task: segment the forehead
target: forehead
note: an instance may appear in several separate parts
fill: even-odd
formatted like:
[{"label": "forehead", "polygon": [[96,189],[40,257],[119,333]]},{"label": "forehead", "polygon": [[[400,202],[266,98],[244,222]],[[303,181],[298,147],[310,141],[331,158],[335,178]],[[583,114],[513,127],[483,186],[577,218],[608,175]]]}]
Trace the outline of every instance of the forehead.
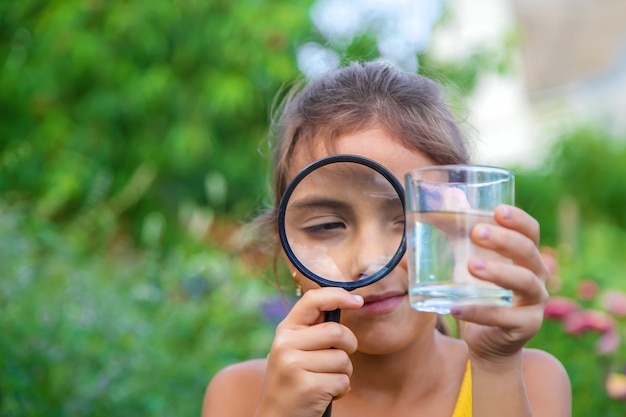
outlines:
[{"label": "forehead", "polygon": [[302,148],[295,152],[290,169],[289,178],[293,178],[303,167],[316,160],[334,154],[352,154],[362,156],[373,160],[383,165],[401,181],[405,173],[413,169],[431,165],[435,165],[433,161],[417,150],[407,148],[381,128],[373,128],[367,130],[346,134],[334,139],[330,147],[325,141],[321,141],[309,151]]},{"label": "forehead", "polygon": [[305,175],[294,189],[290,204],[298,205],[302,201],[349,201],[353,202],[366,201],[393,201],[395,205],[399,197],[391,182],[379,172],[367,166],[351,161],[336,161],[316,168]]}]

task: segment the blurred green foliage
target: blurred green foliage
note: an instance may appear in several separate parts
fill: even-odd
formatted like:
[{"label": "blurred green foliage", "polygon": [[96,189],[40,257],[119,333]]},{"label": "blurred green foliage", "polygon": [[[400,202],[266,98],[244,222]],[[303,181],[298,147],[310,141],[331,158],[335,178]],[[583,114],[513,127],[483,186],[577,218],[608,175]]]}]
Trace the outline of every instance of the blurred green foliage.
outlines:
[{"label": "blurred green foliage", "polygon": [[593,416],[610,417],[621,417],[624,413],[624,401],[610,399],[607,395],[605,388],[605,381],[609,368],[607,358],[599,357],[595,352],[595,346],[600,336],[596,333],[589,332],[577,337],[567,335],[563,330],[563,325],[559,322],[546,319],[539,334],[530,342],[529,346],[545,350],[558,357],[565,367],[570,378],[572,386],[572,397],[573,417]]},{"label": "blurred green foliage", "polygon": [[538,168],[530,170],[513,168],[518,174],[516,178],[516,191],[518,204],[538,219],[542,227],[542,242],[553,247],[563,243],[572,246],[576,245],[575,239],[580,229],[589,224],[604,224],[615,227],[621,230],[626,229],[626,190],[623,179],[626,178],[626,137],[620,137],[605,131],[602,127],[581,125],[562,134],[549,149],[547,160]]},{"label": "blurred green foliage", "polygon": [[225,365],[251,357],[265,356],[271,342],[273,323],[258,316],[262,305],[270,291],[260,276],[252,276],[227,254],[198,245],[188,244],[163,256],[156,250],[128,253],[123,257],[113,254],[85,257],[55,226],[27,216],[17,207],[12,208],[2,204],[0,208],[0,262],[2,273],[0,290],[0,415],[5,416],[126,416],[199,415],[204,389],[212,374]]},{"label": "blurred green foliage", "polygon": [[283,82],[297,76],[294,50],[310,30],[307,1],[125,1],[27,0],[0,4],[0,312],[0,416],[81,415],[199,415],[204,390],[213,373],[230,363],[267,353],[274,325],[259,315],[259,308],[277,292],[266,284],[263,267],[251,271],[233,256],[228,236],[206,236],[225,218],[245,218],[266,196],[267,162],[258,149],[265,138],[273,96]]},{"label": "blurred green foliage", "polygon": [[[581,126],[568,132],[555,142],[544,165],[532,171],[520,171],[518,175],[517,191],[519,204],[539,220],[542,230],[542,245],[552,247],[560,263],[556,272],[561,282],[551,293],[579,300],[578,289],[581,282],[590,280],[596,283],[601,291],[612,290],[626,291],[626,256],[626,231],[622,201],[626,195],[626,189],[622,179],[626,177],[626,140],[608,133],[600,127]],[[601,334],[591,332],[575,336],[566,333],[561,322],[547,319],[538,334],[528,345],[544,349],[557,357],[564,365],[571,379],[573,394],[573,417],[590,416],[616,417],[623,415],[624,401],[608,399],[604,382],[609,372],[626,372],[624,340],[613,358],[596,354],[596,346]],[[580,301],[584,308],[603,310],[599,297],[593,301]]]},{"label": "blurred green foliage", "polygon": [[259,204],[266,187],[266,159],[259,157],[258,148],[266,134],[270,103],[281,82],[294,78],[296,72],[294,49],[310,31],[307,1],[152,1],[148,2],[55,0],[29,0],[0,3],[0,49],[4,61],[0,75],[0,192],[6,201],[33,201],[37,214],[59,222],[75,220],[76,213],[91,213],[91,227],[106,234],[117,227],[127,229],[136,237],[146,215],[156,210],[168,221],[167,237],[175,235],[176,226],[171,224],[187,206],[204,206],[216,213],[243,217]]},{"label": "blurred green foliage", "polygon": [[588,221],[601,221],[626,229],[626,190],[624,182],[626,175],[626,138],[612,136],[598,128],[582,127],[571,132],[566,133],[556,145],[553,153],[551,169],[556,179],[561,185],[561,191],[573,197],[580,207],[580,216]]},{"label": "blurred green foliage", "polygon": [[[618,417],[623,415],[625,404],[624,400],[609,399],[606,389],[606,378],[610,372],[626,374],[626,339],[625,341],[626,318],[615,317],[622,343],[612,355],[602,355],[597,352],[597,344],[602,334],[595,332],[588,332],[578,335],[567,334],[562,322],[551,319],[545,320],[540,332],[530,341],[529,346],[544,349],[558,358],[566,368],[572,384],[573,398],[573,417],[591,416]],[[580,226],[577,238],[577,250],[565,244],[555,251],[560,263],[557,273],[560,281],[559,285],[552,291],[552,295],[564,296],[577,301],[582,308],[604,311],[603,294],[611,290],[626,291],[626,281],[623,276],[626,269],[626,230],[615,225],[596,221]],[[598,285],[598,295],[591,299],[581,299],[579,289],[580,283],[590,280]],[[594,160],[585,164],[595,164]]]}]

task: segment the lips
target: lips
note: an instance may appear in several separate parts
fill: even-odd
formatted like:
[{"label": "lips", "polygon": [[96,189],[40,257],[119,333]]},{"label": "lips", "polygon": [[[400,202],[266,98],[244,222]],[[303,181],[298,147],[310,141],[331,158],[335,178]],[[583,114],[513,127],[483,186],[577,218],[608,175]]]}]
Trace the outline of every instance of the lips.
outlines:
[{"label": "lips", "polygon": [[375,314],[382,314],[390,312],[396,309],[396,308],[404,299],[407,293],[403,292],[390,292],[386,293],[365,297],[365,302],[361,310],[366,313]]}]

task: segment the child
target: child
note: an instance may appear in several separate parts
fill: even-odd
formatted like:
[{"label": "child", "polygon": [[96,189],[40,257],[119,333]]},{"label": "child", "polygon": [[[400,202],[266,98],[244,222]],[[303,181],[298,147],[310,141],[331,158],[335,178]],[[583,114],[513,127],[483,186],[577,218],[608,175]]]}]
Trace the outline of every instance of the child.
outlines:
[{"label": "child", "polygon": [[[548,295],[544,286],[549,274],[537,247],[539,239],[539,224],[519,208],[501,205],[495,211],[496,226],[478,225],[471,232],[474,243],[505,255],[512,263],[497,263],[471,258],[468,267],[473,275],[514,291],[512,307],[462,305],[453,308],[451,314],[463,323],[463,340],[450,337],[437,330],[437,315],[414,311],[409,304],[407,267],[404,259],[389,275],[374,284],[351,292],[336,288],[321,288],[292,269],[292,274],[303,295],[279,325],[268,357],[233,365],[219,372],[208,386],[203,407],[203,417],[320,417],[333,399],[332,417],[403,416],[453,417],[462,416],[512,416],[558,417],[571,415],[570,382],[560,362],[545,352],[522,348],[540,328]],[[428,79],[381,63],[354,64],[317,79],[288,98],[276,126],[277,140],[274,159],[275,201],[279,200],[289,181],[308,163],[331,154],[357,154],[379,162],[401,179],[408,170],[430,165],[469,163],[469,153],[463,135],[441,96],[439,85]],[[342,308],[341,323],[323,322],[324,312]],[[275,225],[276,208],[264,218]]]}]

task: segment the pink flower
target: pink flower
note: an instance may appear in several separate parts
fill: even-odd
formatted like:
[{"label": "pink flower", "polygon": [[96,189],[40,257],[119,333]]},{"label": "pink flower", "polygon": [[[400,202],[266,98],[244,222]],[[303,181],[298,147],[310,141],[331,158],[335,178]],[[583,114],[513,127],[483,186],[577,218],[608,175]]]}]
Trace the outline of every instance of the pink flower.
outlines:
[{"label": "pink flower", "polygon": [[626,293],[621,292],[617,291],[609,291],[605,294],[604,301],[604,305],[606,310],[611,313],[617,316],[622,316],[626,317]]},{"label": "pink flower", "polygon": [[601,333],[606,333],[615,329],[615,321],[611,316],[601,311],[592,310],[575,311],[566,316],[564,320],[565,331],[570,334],[577,335],[581,334],[587,331],[593,331]]},{"label": "pink flower", "polygon": [[607,378],[605,384],[606,390],[609,398],[616,399],[626,399],[626,375],[617,373],[610,373]]},{"label": "pink flower", "polygon": [[591,280],[584,280],[579,283],[577,291],[580,298],[584,300],[592,300],[597,295],[598,289],[598,284]]},{"label": "pink flower", "polygon": [[549,299],[545,307],[544,312],[544,317],[547,318],[559,319],[563,319],[568,316],[572,313],[579,310],[579,306],[577,302],[569,298],[560,296],[556,296]]},{"label": "pink flower", "polygon": [[609,331],[608,331],[601,336],[596,345],[596,352],[600,355],[607,355],[612,353],[616,351],[620,344],[620,337],[618,332],[614,329]]}]

